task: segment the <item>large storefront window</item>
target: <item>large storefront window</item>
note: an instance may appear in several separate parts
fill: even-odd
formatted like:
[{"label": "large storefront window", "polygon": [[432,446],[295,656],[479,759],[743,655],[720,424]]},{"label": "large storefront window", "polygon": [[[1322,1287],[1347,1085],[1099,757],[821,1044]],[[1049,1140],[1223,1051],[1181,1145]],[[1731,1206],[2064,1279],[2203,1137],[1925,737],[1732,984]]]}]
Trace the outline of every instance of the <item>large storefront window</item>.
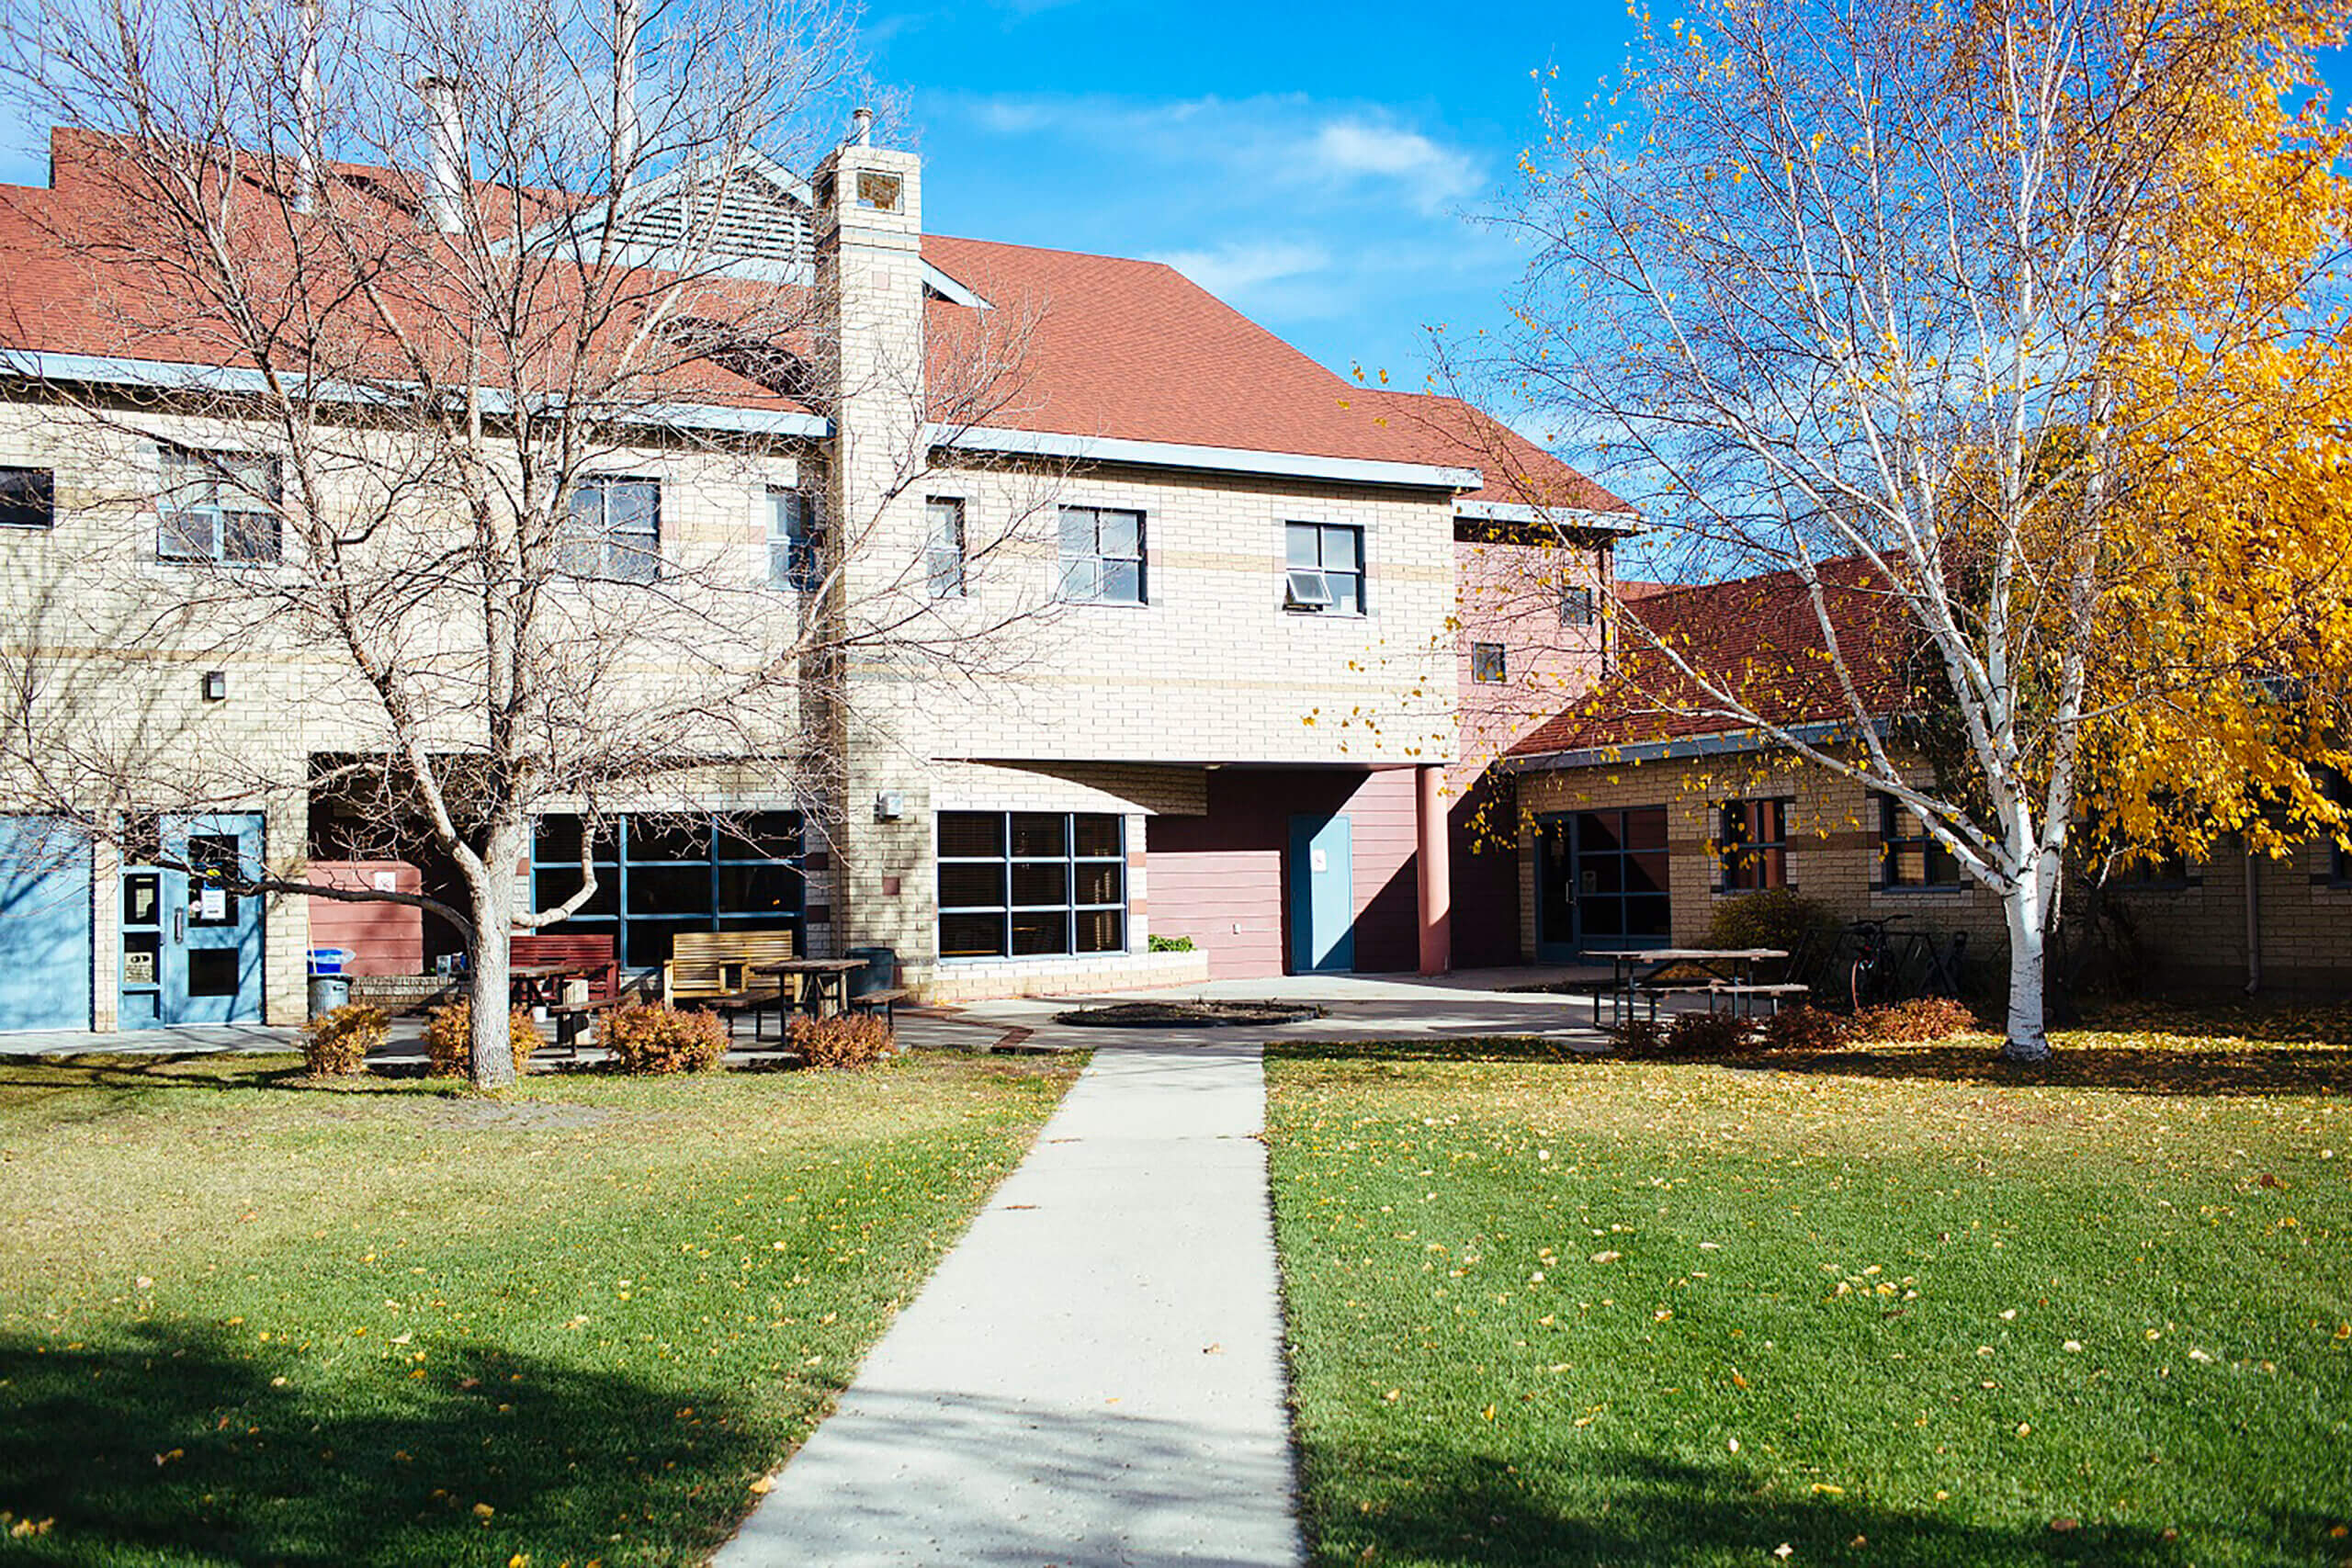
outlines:
[{"label": "large storefront window", "polygon": [[943,958],[1006,957],[1125,952],[1126,944],[1124,820],[1120,815],[1022,812],[942,812],[939,818],[940,953]]},{"label": "large storefront window", "polygon": [[[791,930],[805,945],[802,821],[797,812],[770,812],[719,818],[617,816],[604,819],[592,851],[598,886],[583,908],[553,931],[615,934],[620,964],[634,970],[656,967],[669,957],[677,932],[734,930]],[[532,849],[535,907],[549,908],[571,896],[581,886],[582,818],[569,814],[539,818]]]}]

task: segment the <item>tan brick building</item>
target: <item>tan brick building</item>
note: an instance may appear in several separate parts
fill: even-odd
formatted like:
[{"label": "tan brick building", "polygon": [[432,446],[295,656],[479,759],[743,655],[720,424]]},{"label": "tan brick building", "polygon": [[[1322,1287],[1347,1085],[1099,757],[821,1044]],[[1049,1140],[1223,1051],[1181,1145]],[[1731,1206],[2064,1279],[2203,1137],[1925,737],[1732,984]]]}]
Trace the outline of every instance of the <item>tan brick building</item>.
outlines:
[{"label": "tan brick building", "polygon": [[[926,234],[919,160],[853,138],[802,182],[765,164],[745,170],[775,227],[746,241],[743,283],[814,289],[817,356],[834,394],[820,409],[714,359],[663,429],[606,455],[603,525],[643,555],[765,585],[778,618],[897,595],[954,635],[1017,623],[1017,671],[965,682],[855,655],[809,687],[801,718],[840,761],[822,778],[710,766],[681,795],[599,800],[598,894],[562,930],[611,937],[625,969],[652,969],[682,931],[788,927],[811,954],[888,946],[919,990],[943,998],[1311,969],[1444,967],[1462,797],[1509,736],[1473,707],[1467,746],[1457,705],[1470,649],[1459,585],[1494,548],[1563,557],[1562,581],[1598,584],[1630,517],[1617,500],[1459,403],[1353,388],[1161,265]],[[0,590],[10,606],[6,652],[31,668],[73,627],[86,706],[180,737],[193,757],[232,756],[259,783],[246,797],[158,818],[153,865],[108,834],[80,843],[40,807],[38,755],[0,781],[0,971],[40,979],[0,992],[0,1029],[301,1017],[308,950],[349,947],[358,973],[410,973],[447,960],[455,939],[414,908],[240,892],[239,870],[404,894],[448,886],[447,866],[360,852],[356,824],[310,781],[379,733],[348,671],[254,637],[232,647],[142,642],[132,629],[141,599],[181,592],[184,517],[157,472],[176,448],[266,461],[273,435],[218,412],[244,367],[207,362],[182,338],[125,343],[90,302],[107,285],[57,253],[58,224],[104,196],[103,145],[61,130],[49,186],[0,190],[1,326]],[[942,347],[1014,317],[1028,322],[1021,396],[964,423],[934,416]],[[578,886],[582,820],[549,811],[517,875],[528,908]],[[1477,957],[1506,957],[1519,943],[1503,885],[1476,887]],[[275,524],[223,504],[209,549],[262,548]],[[112,402],[140,409],[141,436],[99,437],[67,414]],[[210,422],[174,425],[173,390],[204,383]],[[1601,659],[1597,621],[1561,677],[1585,680]],[[851,549],[828,519],[872,517]],[[1192,952],[1153,952],[1152,936],[1192,938]],[[1565,518],[1571,547],[1543,544]]]},{"label": "tan brick building", "polygon": [[[1931,841],[1894,799],[1737,728],[1632,694],[1613,700],[1605,693],[1518,739],[1501,767],[1515,782],[1509,830],[1515,847],[1522,957],[1566,960],[1589,948],[1702,944],[1718,908],[1760,886],[1786,886],[1846,920],[1895,917],[1902,931],[1968,935],[1970,951],[1991,963],[2007,948],[2001,900]],[[2079,881],[2067,896],[2076,920],[2098,923],[2124,984],[2161,990],[2261,990],[2339,994],[2352,989],[2352,857],[2327,840],[2312,840],[2283,859],[2226,852],[2210,862],[2115,872],[2096,888]],[[1644,604],[1647,624],[1715,657],[1818,644],[1811,615],[1781,578],[1768,577],[1676,591],[1671,604]],[[1816,739],[1829,739],[1840,708],[1802,657],[1774,663],[1788,690],[1781,722],[1808,721]],[[1905,687],[1896,641],[1842,623],[1841,638],[1871,663],[1867,678],[1892,711]],[[1758,630],[1758,617],[1794,635]]]}]

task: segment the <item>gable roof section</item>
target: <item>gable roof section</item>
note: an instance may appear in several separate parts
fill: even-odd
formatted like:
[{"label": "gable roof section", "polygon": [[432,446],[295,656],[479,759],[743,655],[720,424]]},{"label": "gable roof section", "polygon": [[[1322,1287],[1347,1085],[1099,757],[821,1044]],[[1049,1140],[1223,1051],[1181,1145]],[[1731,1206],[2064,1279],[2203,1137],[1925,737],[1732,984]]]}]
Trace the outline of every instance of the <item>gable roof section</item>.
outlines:
[{"label": "gable roof section", "polygon": [[[1635,616],[1661,641],[1776,726],[1815,731],[1854,724],[1857,716],[1838,678],[1809,591],[1794,570],[1786,570],[1706,585],[1678,587],[1644,583],[1641,594],[1619,594],[1619,615]],[[1621,667],[1585,700],[1528,733],[1508,753],[1519,767],[1598,765],[1690,742],[1756,736],[1753,728],[1717,708],[1657,651],[1621,628]],[[1873,569],[1857,558],[1840,558],[1819,566],[1825,603],[1866,715],[1874,722],[1910,708],[1916,640],[1904,608],[1890,598]]]},{"label": "gable roof section", "polygon": [[[1516,434],[1458,400],[1356,387],[1162,264],[929,234],[922,246],[933,358],[943,359],[987,321],[998,339],[1024,336],[1017,394],[978,420],[1001,450],[1266,475],[1295,475],[1467,492],[1472,502],[1512,505],[1538,494],[1591,510],[1623,511],[1623,503]],[[234,388],[242,368],[224,366],[225,344],[164,291],[144,310],[138,278],[103,276],[56,236],[120,228],[102,168],[112,143],[93,133],[62,129],[52,134],[52,186],[0,188],[0,369],[67,378]],[[726,425],[816,433],[813,412],[719,357],[680,376],[679,398]],[[397,171],[334,164],[328,176],[384,205],[389,217],[414,222],[415,178]],[[551,191],[504,192],[477,186],[484,203],[521,202],[525,225],[555,222],[589,204]],[[753,159],[735,175],[761,184],[754,208],[805,201],[806,186],[778,164]],[[712,280],[713,301],[733,289],[800,288],[797,279],[744,276]],[[244,173],[260,183],[276,176],[265,160]],[[649,253],[662,237],[647,230]]]}]

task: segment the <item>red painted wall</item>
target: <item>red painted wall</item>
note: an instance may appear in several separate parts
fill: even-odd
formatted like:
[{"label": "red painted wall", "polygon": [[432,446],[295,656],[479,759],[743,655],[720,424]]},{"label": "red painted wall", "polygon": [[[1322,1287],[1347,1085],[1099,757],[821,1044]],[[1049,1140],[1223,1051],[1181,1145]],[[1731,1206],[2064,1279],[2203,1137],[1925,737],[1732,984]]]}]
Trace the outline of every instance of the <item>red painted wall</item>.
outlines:
[{"label": "red painted wall", "polygon": [[1293,814],[1345,815],[1351,819],[1356,966],[1362,972],[1409,970],[1416,966],[1418,909],[1413,876],[1415,837],[1413,771],[1227,768],[1210,774],[1205,817],[1154,816],[1147,824],[1149,930],[1159,936],[1190,936],[1208,953],[1213,978],[1279,976],[1287,967],[1287,916],[1283,863]]},{"label": "red painted wall", "polygon": [[[367,976],[416,975],[425,971],[422,911],[416,907],[380,902],[356,902],[313,897],[308,899],[311,947],[343,947],[358,954],[345,972]],[[374,887],[377,873],[390,874],[394,891],[414,895],[422,891],[422,879],[416,866],[396,862],[313,862],[310,864],[310,877],[325,886],[366,889]]]}]

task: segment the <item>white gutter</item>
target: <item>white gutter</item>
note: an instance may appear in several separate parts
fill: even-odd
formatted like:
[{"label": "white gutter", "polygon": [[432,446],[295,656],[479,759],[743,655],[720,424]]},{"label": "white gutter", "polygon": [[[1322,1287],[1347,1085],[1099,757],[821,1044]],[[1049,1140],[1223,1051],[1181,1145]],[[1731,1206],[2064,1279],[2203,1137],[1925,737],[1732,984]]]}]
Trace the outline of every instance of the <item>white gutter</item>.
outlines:
[{"label": "white gutter", "polygon": [[[266,378],[256,369],[107,356],[0,351],[0,374],[28,379],[242,396],[264,396],[270,390]],[[611,423],[649,427],[669,427],[822,439],[833,434],[830,419],[802,412],[682,402],[646,405],[605,415]],[[382,401],[409,389],[399,382],[375,388],[332,382],[297,394],[320,400],[359,404]],[[493,389],[483,393],[485,411],[494,415],[506,410],[508,400]]]},{"label": "white gutter", "polygon": [[1473,490],[1484,483],[1479,469],[1394,461],[978,427],[953,430],[934,425],[931,444],[956,450],[1030,457],[1064,457],[1086,462],[1191,469],[1236,474],[1330,479],[1366,484],[1452,491]]},{"label": "white gutter", "polygon": [[1456,502],[1456,517],[1510,523],[1551,525],[1583,530],[1631,534],[1643,531],[1637,515],[1631,512],[1613,513],[1570,507],[1549,507],[1482,500],[1466,499]]}]

